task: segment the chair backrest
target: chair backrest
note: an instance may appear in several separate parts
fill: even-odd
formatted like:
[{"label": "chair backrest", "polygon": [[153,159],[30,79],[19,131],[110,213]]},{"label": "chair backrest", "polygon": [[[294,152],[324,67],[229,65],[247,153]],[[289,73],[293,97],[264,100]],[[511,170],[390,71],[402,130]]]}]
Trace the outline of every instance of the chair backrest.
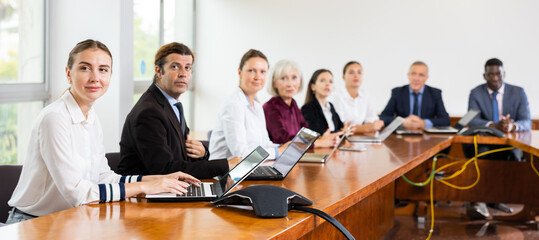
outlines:
[{"label": "chair backrest", "polygon": [[110,165],[111,170],[117,173],[117,171],[119,166],[120,160],[120,153],[118,152],[112,152],[110,153],[106,153],[106,157],[108,161],[109,167]]},{"label": "chair backrest", "polygon": [[0,222],[5,223],[9,214],[11,208],[8,204],[9,199],[10,199],[15,188],[18,182],[22,169],[22,165],[0,165]]}]

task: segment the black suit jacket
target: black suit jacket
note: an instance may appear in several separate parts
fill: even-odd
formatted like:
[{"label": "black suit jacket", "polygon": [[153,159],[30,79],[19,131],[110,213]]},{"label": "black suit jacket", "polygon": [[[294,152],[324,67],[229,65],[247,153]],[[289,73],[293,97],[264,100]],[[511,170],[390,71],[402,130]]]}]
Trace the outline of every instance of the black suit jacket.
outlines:
[{"label": "black suit jacket", "polygon": [[[307,121],[309,128],[319,133],[319,134],[323,134],[329,127],[328,123],[323,113],[322,107],[317,100],[318,99],[314,99],[314,100],[310,102],[303,105],[301,109],[303,117]],[[343,124],[334,107],[332,103],[328,102],[330,106],[331,114],[332,112],[332,120],[334,124],[335,129],[333,132],[339,131],[343,128]]]},{"label": "black suit jacket", "polygon": [[[199,159],[192,159],[187,156],[185,142],[186,138],[181,131],[181,126],[169,103],[165,97],[155,84],[152,84],[146,92],[141,97],[127,116],[122,133],[120,144],[120,150],[121,158],[118,172],[123,175],[130,175],[165,174],[180,171],[190,174],[198,178],[211,178],[215,176],[225,174],[228,170],[228,164],[227,159],[208,161],[209,153],[205,158]],[[190,132],[187,128],[186,133]]]},{"label": "black suit jacket", "polygon": [[[421,118],[431,120],[434,126],[450,126],[450,121],[449,116],[445,109],[442,98],[440,89],[435,88],[425,85],[421,103]],[[387,105],[381,114],[380,118],[383,120],[385,125],[389,125],[396,116],[406,117],[410,115],[410,103],[409,84],[404,86],[392,89],[391,97]]]}]

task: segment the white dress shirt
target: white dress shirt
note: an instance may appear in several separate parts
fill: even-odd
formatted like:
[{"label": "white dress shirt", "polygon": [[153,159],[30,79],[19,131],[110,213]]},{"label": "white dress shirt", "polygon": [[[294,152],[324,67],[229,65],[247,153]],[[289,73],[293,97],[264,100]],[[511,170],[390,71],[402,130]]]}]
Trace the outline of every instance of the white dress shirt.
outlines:
[{"label": "white dress shirt", "polygon": [[331,97],[331,101],[335,107],[335,109],[339,116],[342,122],[352,122],[357,125],[361,125],[367,123],[371,123],[379,119],[378,115],[376,111],[373,106],[371,101],[367,94],[360,89],[356,98],[352,98],[346,89],[343,88],[338,91],[334,92]]},{"label": "white dress shirt", "polygon": [[[88,111],[87,120],[70,92],[66,91],[62,97],[43,109],[38,116],[31,133],[28,151],[28,156],[25,161],[19,181],[8,204],[28,214],[41,216],[88,203],[99,201],[114,201],[121,200],[121,194],[125,195],[124,184],[125,178],[111,171],[106,158],[101,127],[93,107]],[[98,184],[100,183],[115,183],[113,184]]]},{"label": "white dress shirt", "polygon": [[215,159],[229,159],[235,157],[244,158],[259,145],[269,153],[269,159],[274,159],[278,154],[278,145],[271,142],[266,127],[265,117],[263,108],[259,101],[255,98],[253,107],[250,103],[247,97],[239,86],[230,97],[225,102],[218,114],[217,123],[211,134],[209,147],[210,151],[210,160]]},{"label": "white dress shirt", "polygon": [[329,103],[327,102],[326,101],[326,106],[323,106],[319,101],[319,103],[321,107],[325,118],[329,128],[332,133],[335,129],[335,127],[332,117],[333,119],[333,115],[331,111],[331,107]]}]

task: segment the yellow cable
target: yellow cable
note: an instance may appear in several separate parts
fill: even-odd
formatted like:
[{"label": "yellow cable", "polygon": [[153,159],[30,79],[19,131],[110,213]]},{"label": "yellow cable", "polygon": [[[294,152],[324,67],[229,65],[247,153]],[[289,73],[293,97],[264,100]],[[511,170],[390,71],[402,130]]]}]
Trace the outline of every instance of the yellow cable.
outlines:
[{"label": "yellow cable", "polygon": [[430,184],[430,196],[431,214],[431,227],[429,231],[429,234],[426,240],[429,240],[431,237],[434,230],[434,212],[433,195],[433,189],[434,181],[431,181]]},{"label": "yellow cable", "polygon": [[533,162],[534,158],[532,157],[535,155],[531,154],[530,153],[531,157],[531,161],[529,162],[531,162],[531,166],[532,168],[539,177],[539,172],[535,167]]},{"label": "yellow cable", "polygon": [[[477,159],[482,156],[490,154],[495,152],[499,152],[514,149],[513,147],[509,147],[492,150],[478,154],[477,143],[477,134],[474,138],[474,144],[475,156],[467,161],[462,160],[447,164],[435,170],[436,174],[437,173],[444,169],[457,164],[464,162],[463,166],[458,170],[454,173],[448,177],[444,177],[443,179],[437,179],[442,183],[448,186],[456,189],[463,190],[469,189],[475,186],[479,182],[480,178],[480,171],[478,166]],[[476,181],[470,185],[466,186],[457,186],[446,181],[445,181],[456,177],[460,175],[467,167],[471,162],[474,162],[477,174]],[[430,194],[431,216],[431,227],[428,236],[426,240],[430,239],[434,230],[434,214],[433,193],[433,189],[434,181],[430,181]],[[531,155],[531,164],[534,171],[539,175],[539,170],[538,172],[533,163],[533,155]],[[436,154],[435,158],[439,156],[445,156],[449,158],[453,158],[445,154]]]}]

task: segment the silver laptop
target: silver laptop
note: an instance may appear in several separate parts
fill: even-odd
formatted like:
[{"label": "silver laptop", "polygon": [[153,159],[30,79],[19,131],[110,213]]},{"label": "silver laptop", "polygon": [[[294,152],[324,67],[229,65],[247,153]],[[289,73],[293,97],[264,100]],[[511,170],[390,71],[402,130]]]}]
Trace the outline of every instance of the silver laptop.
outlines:
[{"label": "silver laptop", "polygon": [[279,157],[277,158],[272,166],[260,166],[247,177],[248,180],[283,180],[293,168],[305,153],[318,137],[319,135],[318,133],[310,129],[306,128],[302,128],[296,135],[291,142]]},{"label": "silver laptop", "polygon": [[308,162],[325,163],[333,154],[339,147],[343,141],[344,138],[349,135],[350,130],[352,126],[351,124],[345,131],[343,135],[341,136],[336,144],[332,150],[329,154],[313,153],[305,153],[303,157],[300,160],[300,162]]},{"label": "silver laptop", "polygon": [[404,122],[404,118],[400,117],[396,117],[394,120],[379,133],[378,133],[374,136],[348,136],[347,139],[352,142],[365,142],[378,143],[383,141],[393,132]]},{"label": "silver laptop", "polygon": [[201,182],[199,188],[191,184],[188,188],[188,193],[182,195],[178,195],[173,193],[165,193],[146,195],[146,199],[150,201],[169,201],[173,202],[188,201],[211,201],[228,193],[258,167],[269,155],[262,147],[259,146],[254,150],[231,170],[226,174],[218,179],[218,181],[214,183],[208,182]]},{"label": "silver laptop", "polygon": [[433,127],[424,129],[425,132],[432,133],[456,133],[463,129],[466,126],[480,113],[480,111],[475,109],[470,109],[453,127],[449,126],[443,127]]}]

